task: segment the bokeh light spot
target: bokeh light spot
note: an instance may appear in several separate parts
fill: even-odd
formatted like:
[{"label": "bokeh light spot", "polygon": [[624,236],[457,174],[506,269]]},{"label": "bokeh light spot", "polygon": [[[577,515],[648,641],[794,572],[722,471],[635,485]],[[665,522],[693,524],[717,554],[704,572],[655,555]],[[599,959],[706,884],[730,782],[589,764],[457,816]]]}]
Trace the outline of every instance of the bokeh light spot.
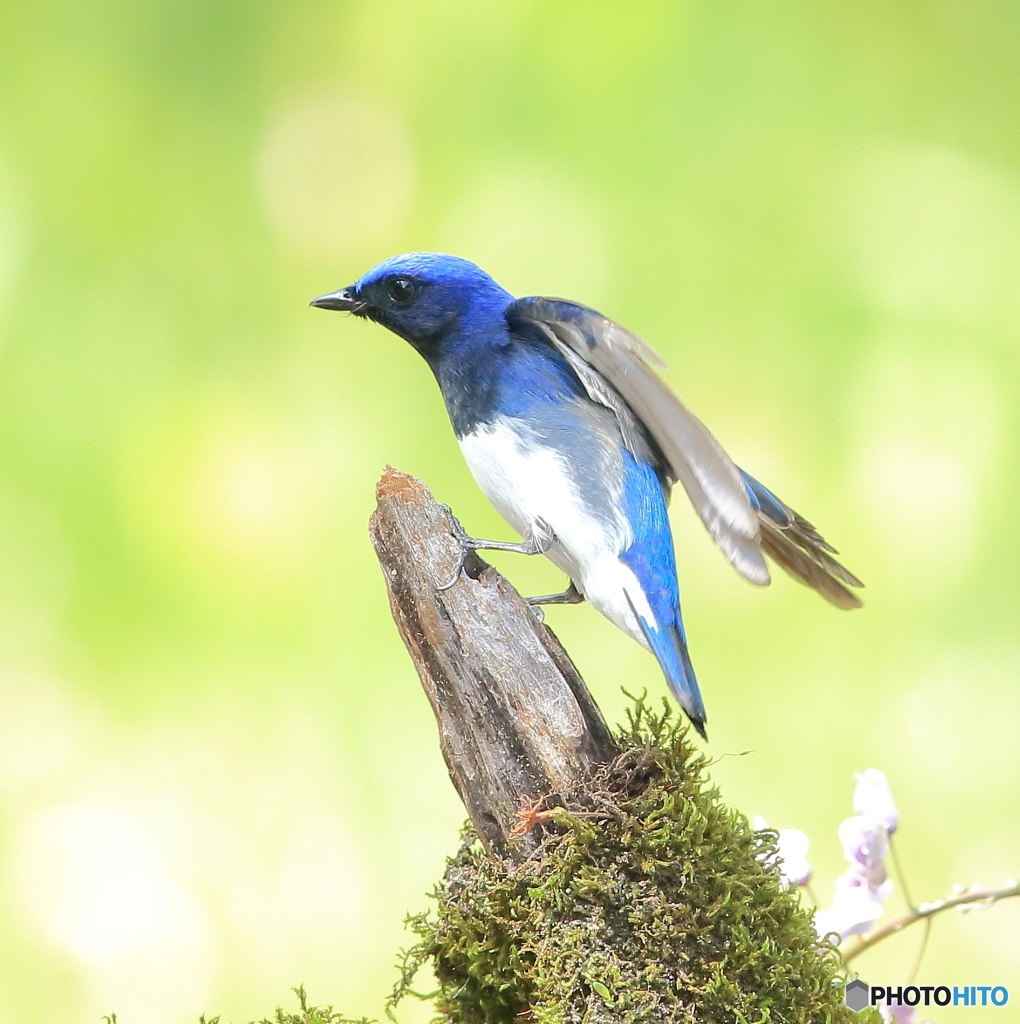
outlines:
[{"label": "bokeh light spot", "polygon": [[210,961],[208,923],[195,897],[173,878],[158,843],[132,818],[98,802],[84,801],[41,810],[25,826],[15,853],[15,886],[28,913],[49,940],[80,962],[95,1000],[115,1000],[121,1012],[143,1011],[148,1019],[168,1023],[206,997]]},{"label": "bokeh light spot", "polygon": [[931,784],[936,785],[946,800],[976,811],[984,803],[994,809],[999,803],[1000,751],[1011,748],[1020,730],[1020,707],[1015,699],[1016,681],[1020,673],[1020,649],[1003,645],[997,648],[945,648],[936,651],[918,671],[912,686],[900,697],[899,735]]},{"label": "bokeh light spot", "polygon": [[880,308],[897,315],[949,318],[957,322],[992,322],[1016,314],[1016,288],[1020,258],[1020,195],[1015,180],[968,154],[944,147],[897,145],[870,151],[853,169],[850,236],[855,238],[859,276],[869,296]]},{"label": "bokeh light spot", "polygon": [[592,304],[600,302],[606,292],[610,271],[608,249],[596,205],[585,198],[584,190],[549,166],[504,162],[478,177],[455,201],[441,226],[437,248],[474,260],[514,294],[553,294]]},{"label": "bokeh light spot", "polygon": [[986,497],[1003,439],[1002,395],[990,371],[978,357],[925,344],[927,338],[899,334],[879,338],[877,352],[864,372],[864,385],[856,403],[861,440],[854,471],[856,501],[869,523],[874,545],[886,562],[883,578],[892,588],[910,590],[918,598],[937,599],[950,582],[966,570],[983,533],[979,506]]},{"label": "bokeh light spot", "polygon": [[73,702],[63,686],[44,670],[3,663],[0,667],[0,704],[4,708],[0,720],[0,790],[6,797],[17,800],[31,783],[58,777],[70,768],[89,726],[88,717],[83,708]]},{"label": "bokeh light spot", "polygon": [[140,944],[191,943],[204,926],[195,901],[170,878],[151,839],[135,823],[98,804],[80,804],[42,811],[27,832],[21,865],[25,896],[50,935],[81,959],[112,958]]},{"label": "bokeh light spot", "polygon": [[289,245],[311,256],[333,259],[385,244],[407,216],[415,191],[415,159],[411,138],[398,113],[385,105],[356,94],[317,91],[294,96],[281,103],[271,116],[264,131],[258,166],[258,175],[265,206],[273,226]]}]

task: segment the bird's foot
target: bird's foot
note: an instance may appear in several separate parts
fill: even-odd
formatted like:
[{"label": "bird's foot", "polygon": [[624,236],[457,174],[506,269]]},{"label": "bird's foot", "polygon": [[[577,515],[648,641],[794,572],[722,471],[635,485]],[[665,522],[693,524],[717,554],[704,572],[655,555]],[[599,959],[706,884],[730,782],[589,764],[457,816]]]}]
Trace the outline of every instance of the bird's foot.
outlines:
[{"label": "bird's foot", "polygon": [[583,603],[585,598],[577,589],[572,580],[569,586],[565,591],[553,594],[530,597],[526,599],[527,603],[533,607],[542,605],[557,604],[574,604]]},{"label": "bird's foot", "polygon": [[460,546],[460,551],[454,572],[447,582],[437,585],[437,590],[441,592],[449,589],[457,582],[463,569],[468,553],[478,550],[491,550],[506,551],[528,555],[540,554],[547,551],[555,538],[555,534],[544,520],[538,518],[531,526],[520,543],[492,541],[469,537],[451,511],[446,507],[451,519],[451,533]]},{"label": "bird's foot", "polygon": [[450,532],[459,545],[460,550],[455,568],[448,581],[442,584],[437,584],[436,588],[437,592],[442,592],[451,588],[457,581],[463,569],[465,560],[471,548],[469,544],[470,539],[449,506],[445,504],[439,504],[441,508],[447,513],[450,524]]}]

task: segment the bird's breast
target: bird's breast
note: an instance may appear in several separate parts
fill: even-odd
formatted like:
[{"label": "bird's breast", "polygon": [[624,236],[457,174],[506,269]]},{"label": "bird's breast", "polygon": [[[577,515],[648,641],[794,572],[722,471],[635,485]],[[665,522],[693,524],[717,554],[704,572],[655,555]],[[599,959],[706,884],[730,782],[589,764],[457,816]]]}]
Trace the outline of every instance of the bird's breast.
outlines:
[{"label": "bird's breast", "polygon": [[550,431],[511,417],[503,417],[480,425],[459,440],[464,457],[481,490],[513,528],[524,535],[538,519],[546,522],[557,538],[549,555],[555,563],[576,578],[586,566],[608,552],[619,553],[630,544],[631,531],[621,506],[622,468],[617,466],[618,454],[591,437],[579,445],[575,432],[568,445],[556,445]]}]

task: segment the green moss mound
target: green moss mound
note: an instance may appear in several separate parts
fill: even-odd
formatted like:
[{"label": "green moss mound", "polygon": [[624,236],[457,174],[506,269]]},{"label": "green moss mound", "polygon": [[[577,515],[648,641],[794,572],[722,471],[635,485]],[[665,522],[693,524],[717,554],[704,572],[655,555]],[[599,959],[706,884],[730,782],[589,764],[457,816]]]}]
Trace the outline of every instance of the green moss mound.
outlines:
[{"label": "green moss mound", "polygon": [[[299,1003],[299,1012],[295,1013],[288,1012],[278,1006],[272,1019],[264,1018],[259,1021],[252,1021],[251,1024],[377,1024],[365,1018],[354,1019],[346,1017],[334,1010],[332,1006],[319,1007],[309,1006],[305,989],[303,985],[292,989]],[[219,1024],[221,1018],[217,1017],[207,1020],[203,1015],[199,1024]]]},{"label": "green moss mound", "polygon": [[527,1021],[537,1024],[633,1024],[859,1022],[878,1020],[872,1013],[858,1015],[844,1008],[840,964],[832,948],[818,942],[809,913],[782,887],[775,861],[775,833],[754,833],[744,816],[726,807],[706,778],[707,759],[687,742],[687,731],[670,713],[653,714],[638,700],[620,737],[622,756],[595,777],[586,796],[521,823],[547,832],[538,850],[522,862],[489,857],[470,835],[436,891],[437,913],[410,919],[420,941],[408,954],[393,1003],[408,993],[418,968],[430,963],[438,980],[437,1020],[454,1024],[498,1024]]}]

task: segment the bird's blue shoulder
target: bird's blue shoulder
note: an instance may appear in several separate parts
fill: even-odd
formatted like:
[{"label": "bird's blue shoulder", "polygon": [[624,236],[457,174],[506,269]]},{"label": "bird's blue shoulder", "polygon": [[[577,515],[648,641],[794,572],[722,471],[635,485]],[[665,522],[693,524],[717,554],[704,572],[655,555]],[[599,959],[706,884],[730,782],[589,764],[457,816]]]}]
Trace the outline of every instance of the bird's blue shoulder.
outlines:
[{"label": "bird's blue shoulder", "polygon": [[471,432],[480,424],[502,417],[522,419],[546,415],[558,406],[588,400],[583,387],[564,357],[555,349],[537,326],[525,323],[511,325],[501,313],[499,318],[475,323],[470,329],[457,331],[448,339],[441,358],[434,367],[456,434],[461,437]]}]

